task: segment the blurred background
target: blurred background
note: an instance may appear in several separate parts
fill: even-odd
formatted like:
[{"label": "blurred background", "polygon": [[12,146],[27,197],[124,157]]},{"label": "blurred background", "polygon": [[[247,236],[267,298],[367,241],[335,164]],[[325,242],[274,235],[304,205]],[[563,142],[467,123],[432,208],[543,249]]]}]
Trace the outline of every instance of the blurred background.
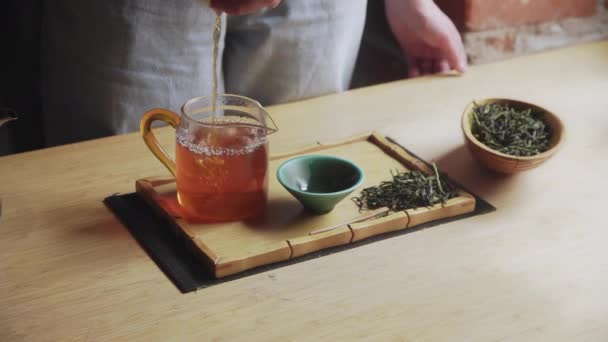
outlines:
[{"label": "blurred background", "polygon": [[[588,42],[608,39],[608,0],[435,0],[441,9],[454,21],[461,33],[470,64],[486,63],[511,58],[517,56]],[[351,86],[356,87],[403,78],[406,69],[403,63],[400,49],[394,40],[382,13],[384,9],[382,0],[369,0],[367,21],[356,71]]]},{"label": "blurred background", "polygon": [[[435,0],[441,8],[455,22],[462,34],[470,65],[486,63],[541,51],[593,41],[608,39],[608,0]],[[19,119],[0,128],[0,155],[4,155],[43,148],[43,130],[41,124],[40,73],[40,46],[41,0],[3,0],[0,5],[2,50],[0,57],[0,108],[11,108],[18,113]],[[352,83],[353,88],[397,80],[405,77],[406,70],[401,51],[394,40],[385,20],[383,0],[369,0],[366,27]]]}]

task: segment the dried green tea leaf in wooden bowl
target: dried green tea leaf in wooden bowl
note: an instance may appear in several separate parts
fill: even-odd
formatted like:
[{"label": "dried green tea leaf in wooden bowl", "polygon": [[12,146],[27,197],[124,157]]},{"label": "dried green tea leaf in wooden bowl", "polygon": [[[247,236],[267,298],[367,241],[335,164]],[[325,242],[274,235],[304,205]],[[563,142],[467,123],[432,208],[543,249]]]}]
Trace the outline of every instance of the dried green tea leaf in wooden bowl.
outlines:
[{"label": "dried green tea leaf in wooden bowl", "polygon": [[502,173],[509,174],[528,170],[541,165],[558,151],[564,141],[565,131],[562,121],[553,113],[543,108],[533,104],[510,99],[491,98],[474,101],[468,105],[462,116],[462,128],[465,138],[466,145],[475,159],[488,169]]},{"label": "dried green tea leaf in wooden bowl", "polygon": [[472,133],[480,142],[493,149],[506,154],[517,156],[533,156],[542,153],[548,149],[551,132],[550,127],[542,120],[542,113],[532,110],[532,108],[516,108],[508,104],[494,103],[490,103],[482,105],[475,104],[473,110]]}]

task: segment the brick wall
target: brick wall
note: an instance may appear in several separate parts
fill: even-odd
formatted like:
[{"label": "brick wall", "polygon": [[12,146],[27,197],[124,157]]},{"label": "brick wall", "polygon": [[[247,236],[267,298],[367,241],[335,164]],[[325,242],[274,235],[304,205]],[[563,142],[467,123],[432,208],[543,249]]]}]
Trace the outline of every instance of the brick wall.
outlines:
[{"label": "brick wall", "polygon": [[597,40],[608,39],[608,0],[436,0],[437,4],[452,18],[461,31],[471,63],[480,63],[503,59],[517,55]]}]

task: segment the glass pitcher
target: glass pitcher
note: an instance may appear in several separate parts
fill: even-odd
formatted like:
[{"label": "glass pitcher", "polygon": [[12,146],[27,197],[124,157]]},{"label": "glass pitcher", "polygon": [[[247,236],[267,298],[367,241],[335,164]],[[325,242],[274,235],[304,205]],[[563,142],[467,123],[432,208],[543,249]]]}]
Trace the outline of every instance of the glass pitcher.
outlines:
[{"label": "glass pitcher", "polygon": [[[145,113],[141,121],[140,129],[143,139],[153,154],[166,166],[176,179],[179,204],[189,217],[199,220],[211,222],[240,220],[258,216],[264,212],[267,200],[268,182],[268,148],[267,135],[277,131],[277,127],[264,109],[257,101],[241,96],[225,94],[217,97],[216,106],[212,106],[212,99],[208,97],[201,97],[188,100],[182,107],[182,116],[165,109],[154,109]],[[168,123],[176,129],[176,144],[175,163],[158,143],[151,130],[151,124],[156,120],[160,120]]]}]

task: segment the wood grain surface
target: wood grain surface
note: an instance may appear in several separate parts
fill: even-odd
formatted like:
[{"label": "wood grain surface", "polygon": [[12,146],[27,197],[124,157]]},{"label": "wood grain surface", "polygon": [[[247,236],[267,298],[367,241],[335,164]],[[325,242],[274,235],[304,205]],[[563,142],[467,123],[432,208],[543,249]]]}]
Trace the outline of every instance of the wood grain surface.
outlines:
[{"label": "wood grain surface", "polygon": [[[473,67],[462,77],[428,77],[387,84],[268,108],[281,131],[271,137],[271,153],[287,153],[299,147],[346,137],[377,128],[429,161],[434,159],[448,174],[498,207],[497,212],[412,233],[184,295],[180,293],[104,206],[101,199],[113,193],[133,191],[133,181],[148,175],[166,175],[164,167],[150,154],[137,133],[0,158],[0,196],[3,204],[0,222],[0,341],[57,341],[118,340],[143,341],[278,340],[535,341],[608,341],[608,228],[605,214],[608,166],[608,43],[602,42]],[[459,116],[473,98],[506,97],[537,104],[561,116],[569,136],[560,152],[539,168],[507,178],[486,172],[475,163],[463,145]],[[172,151],[175,133],[168,128],[158,129],[159,140]]]}]

